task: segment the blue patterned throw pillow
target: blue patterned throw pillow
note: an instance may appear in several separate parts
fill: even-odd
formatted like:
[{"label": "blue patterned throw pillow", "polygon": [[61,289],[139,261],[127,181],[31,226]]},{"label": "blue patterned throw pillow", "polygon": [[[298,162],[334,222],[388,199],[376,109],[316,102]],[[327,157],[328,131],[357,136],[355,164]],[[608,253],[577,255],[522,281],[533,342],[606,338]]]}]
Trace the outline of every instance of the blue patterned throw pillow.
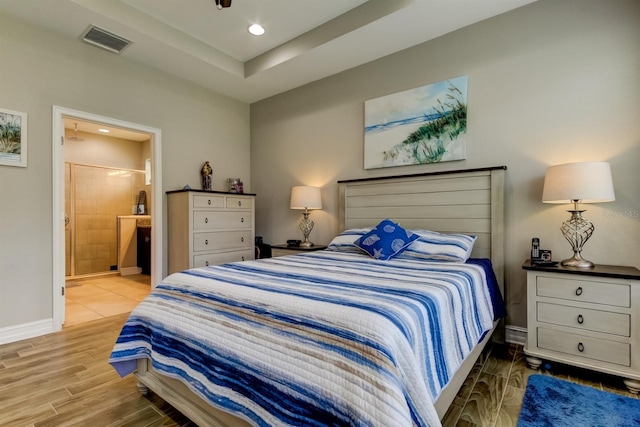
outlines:
[{"label": "blue patterned throw pillow", "polygon": [[375,228],[355,241],[354,244],[369,254],[373,258],[381,260],[389,260],[406,249],[414,240],[418,239],[418,236],[406,230],[399,225],[388,219],[384,219]]}]

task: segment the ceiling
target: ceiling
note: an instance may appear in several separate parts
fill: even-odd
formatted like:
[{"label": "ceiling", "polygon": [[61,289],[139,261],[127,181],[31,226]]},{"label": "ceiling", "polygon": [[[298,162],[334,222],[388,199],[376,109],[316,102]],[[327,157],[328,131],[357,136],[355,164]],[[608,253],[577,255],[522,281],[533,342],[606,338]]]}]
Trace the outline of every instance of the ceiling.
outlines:
[{"label": "ceiling", "polygon": [[[76,136],[84,140],[83,133],[87,133],[133,141],[141,142],[150,140],[151,136],[145,133],[137,132],[131,130],[94,122],[65,117],[64,120],[64,128],[70,130],[67,134],[67,137],[72,136]],[[99,130],[100,129],[108,130],[109,132],[105,133]]]},{"label": "ceiling", "polygon": [[[251,103],[357,66],[426,41],[463,27],[535,1],[525,0],[233,0],[232,7],[218,10],[214,0],[0,0],[0,13],[12,15],[81,42],[80,35],[92,24],[134,42],[118,55],[160,69],[241,101]],[[248,34],[247,26],[259,22],[266,30],[266,34],[259,37]],[[117,55],[104,50],[104,55]]]}]

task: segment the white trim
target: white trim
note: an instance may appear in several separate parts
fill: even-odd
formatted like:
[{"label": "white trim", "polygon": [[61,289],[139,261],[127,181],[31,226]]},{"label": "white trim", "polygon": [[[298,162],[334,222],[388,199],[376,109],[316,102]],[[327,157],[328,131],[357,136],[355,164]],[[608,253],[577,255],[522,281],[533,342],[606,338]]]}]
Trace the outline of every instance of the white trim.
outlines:
[{"label": "white trim", "polygon": [[517,344],[521,345],[525,345],[527,338],[527,329],[525,328],[509,325],[505,326],[505,341],[509,343]]},{"label": "white trim", "polygon": [[36,321],[14,326],[7,327],[0,329],[0,345],[31,338],[54,332],[53,319],[46,319],[44,320]]},{"label": "white trim", "polygon": [[64,117],[71,117],[96,122],[146,133],[151,134],[152,190],[152,215],[151,282],[153,287],[162,277],[163,267],[162,263],[163,243],[162,239],[163,209],[161,144],[161,130],[156,128],[53,105],[52,158],[52,184],[53,204],[52,208],[53,230],[53,315],[52,332],[61,330],[64,319],[64,297],[61,291],[65,283],[64,200],[64,159],[62,145],[64,134]]},{"label": "white trim", "polygon": [[140,274],[142,270],[140,267],[124,267],[120,269],[120,275],[123,276]]}]

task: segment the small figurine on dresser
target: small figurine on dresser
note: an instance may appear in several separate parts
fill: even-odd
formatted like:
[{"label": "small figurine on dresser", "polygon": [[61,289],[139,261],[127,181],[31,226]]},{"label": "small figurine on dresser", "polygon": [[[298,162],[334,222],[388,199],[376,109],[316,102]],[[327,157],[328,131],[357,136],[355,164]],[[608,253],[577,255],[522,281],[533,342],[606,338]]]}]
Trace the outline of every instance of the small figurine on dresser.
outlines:
[{"label": "small figurine on dresser", "polygon": [[205,191],[212,191],[211,184],[212,169],[209,163],[209,161],[205,161],[201,169],[202,189]]}]

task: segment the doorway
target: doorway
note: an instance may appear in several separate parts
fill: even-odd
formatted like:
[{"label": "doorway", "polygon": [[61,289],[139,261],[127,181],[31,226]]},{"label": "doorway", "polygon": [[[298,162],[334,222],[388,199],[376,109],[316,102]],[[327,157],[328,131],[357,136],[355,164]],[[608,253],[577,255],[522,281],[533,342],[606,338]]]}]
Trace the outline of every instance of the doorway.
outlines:
[{"label": "doorway", "polygon": [[[54,106],[53,115],[53,215],[54,222],[53,237],[53,326],[56,331],[61,329],[65,319],[65,279],[82,279],[104,276],[119,276],[123,271],[122,259],[105,263],[105,259],[90,259],[91,247],[100,245],[87,245],[88,251],[82,255],[82,264],[66,251],[67,247],[72,248],[71,252],[78,253],[72,245],[75,236],[70,233],[69,223],[78,219],[67,214],[76,209],[69,204],[69,193],[65,191],[73,170],[80,170],[91,175],[103,176],[104,183],[98,185],[122,185],[123,180],[131,180],[130,175],[132,171],[144,175],[142,186],[145,190],[136,189],[139,195],[134,201],[132,193],[125,197],[130,197],[129,206],[122,208],[117,217],[107,217],[106,222],[115,234],[114,224],[122,218],[133,219],[134,226],[140,220],[150,226],[150,284],[155,284],[162,274],[162,239],[161,152],[161,133],[159,129],[84,112]],[[119,136],[128,136],[121,139],[142,138],[149,141],[143,160],[139,163],[147,166],[144,171],[139,168],[116,167],[100,164],[105,154],[98,154],[102,159],[91,161],[91,155],[96,155],[94,147],[83,161],[65,162],[65,143],[70,151],[73,144],[80,143],[82,139],[105,139],[97,137],[99,129],[108,130]],[[90,233],[85,233],[87,225],[100,222],[100,214],[96,212],[96,222],[84,216],[83,235],[82,239],[85,244],[89,234],[98,235],[104,240],[121,242],[127,239],[115,238],[110,230],[94,230]],[[91,181],[92,192],[106,194],[107,190],[99,191],[95,185],[95,181]],[[148,196],[141,205],[140,200],[143,190]],[[114,251],[102,243],[102,252]],[[144,218],[136,215],[152,213]],[[96,265],[97,271],[91,269],[92,264]],[[80,234],[80,230],[75,229],[75,234]],[[124,186],[134,187],[128,183]]]}]

